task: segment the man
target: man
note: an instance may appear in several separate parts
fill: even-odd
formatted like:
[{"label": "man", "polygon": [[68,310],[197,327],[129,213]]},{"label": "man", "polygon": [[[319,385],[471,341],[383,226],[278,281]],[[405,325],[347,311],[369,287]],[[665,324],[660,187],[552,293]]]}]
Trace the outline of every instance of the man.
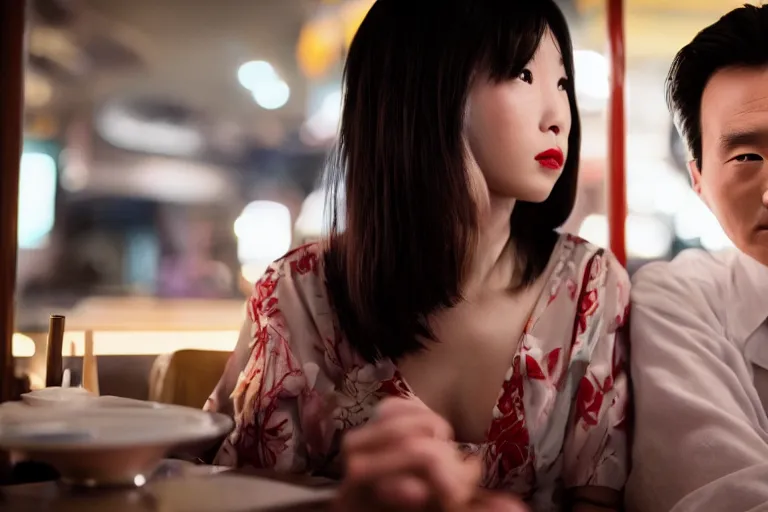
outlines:
[{"label": "man", "polygon": [[768,7],[747,6],[734,10],[703,31],[676,56],[668,77],[668,101],[692,156],[689,167],[694,189],[713,212],[739,251],[714,255],[697,250],[684,252],[671,262],[649,264],[636,273],[632,295],[631,337],[636,426],[632,470],[626,496],[628,510],[648,512],[681,511],[720,511],[735,512],[768,508],[768,300],[768,46]]}]

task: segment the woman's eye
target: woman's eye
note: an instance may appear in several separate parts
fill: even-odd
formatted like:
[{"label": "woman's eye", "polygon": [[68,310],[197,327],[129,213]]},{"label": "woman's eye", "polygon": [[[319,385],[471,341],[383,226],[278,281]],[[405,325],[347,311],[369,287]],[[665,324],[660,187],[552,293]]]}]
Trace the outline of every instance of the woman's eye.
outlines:
[{"label": "woman's eye", "polygon": [[533,80],[533,76],[530,70],[526,69],[523,69],[518,76],[518,78],[524,82],[531,84],[532,84]]},{"label": "woman's eye", "polygon": [[563,91],[567,90],[568,85],[569,83],[569,79],[567,78],[562,78],[558,83],[558,90]]},{"label": "woman's eye", "polygon": [[760,161],[764,159],[758,154],[751,153],[749,154],[744,154],[736,156],[732,160],[740,163],[747,162]]}]

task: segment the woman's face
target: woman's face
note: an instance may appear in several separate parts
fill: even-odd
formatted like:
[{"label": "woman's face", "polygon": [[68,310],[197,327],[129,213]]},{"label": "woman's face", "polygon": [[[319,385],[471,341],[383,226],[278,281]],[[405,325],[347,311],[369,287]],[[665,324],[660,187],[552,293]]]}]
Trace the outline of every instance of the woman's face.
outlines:
[{"label": "woman's face", "polygon": [[469,92],[465,129],[465,135],[470,153],[470,161],[475,161],[492,197],[512,198],[530,202],[542,202],[548,197],[561,173],[568,153],[568,137],[571,126],[571,115],[566,86],[567,77],[560,50],[552,33],[547,30],[533,58],[517,78],[499,83],[490,82],[487,77],[479,76],[472,85]]}]

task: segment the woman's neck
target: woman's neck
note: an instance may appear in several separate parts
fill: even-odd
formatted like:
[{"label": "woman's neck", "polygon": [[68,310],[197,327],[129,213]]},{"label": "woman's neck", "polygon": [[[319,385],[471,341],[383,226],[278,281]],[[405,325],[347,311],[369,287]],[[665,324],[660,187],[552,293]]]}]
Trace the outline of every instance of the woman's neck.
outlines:
[{"label": "woman's neck", "polygon": [[463,287],[464,297],[469,298],[481,291],[489,288],[507,288],[513,277],[514,263],[514,246],[510,242],[510,220],[515,201],[514,199],[501,199],[490,197],[487,203],[480,213],[478,235]]}]

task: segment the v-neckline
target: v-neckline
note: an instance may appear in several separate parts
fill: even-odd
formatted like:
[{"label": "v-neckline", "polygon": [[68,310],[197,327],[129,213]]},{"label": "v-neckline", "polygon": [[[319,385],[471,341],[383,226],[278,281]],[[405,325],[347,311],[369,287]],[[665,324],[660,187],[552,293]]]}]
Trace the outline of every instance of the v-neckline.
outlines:
[{"label": "v-neckline", "polygon": [[[558,232],[558,238],[555,243],[548,262],[542,275],[545,281],[524,324],[523,329],[517,341],[517,347],[513,355],[498,392],[498,396],[491,411],[491,421],[486,430],[483,443],[459,442],[463,446],[481,446],[489,442],[489,436],[494,420],[494,411],[499,409],[501,401],[505,399],[505,385],[509,379],[509,375],[514,371],[515,365],[521,356],[525,338],[533,329],[549,303],[551,292],[551,288],[555,278],[555,271],[560,260],[563,243],[568,235]],[[402,374],[397,364],[390,360],[403,389],[409,394],[418,398],[413,389]]]}]

